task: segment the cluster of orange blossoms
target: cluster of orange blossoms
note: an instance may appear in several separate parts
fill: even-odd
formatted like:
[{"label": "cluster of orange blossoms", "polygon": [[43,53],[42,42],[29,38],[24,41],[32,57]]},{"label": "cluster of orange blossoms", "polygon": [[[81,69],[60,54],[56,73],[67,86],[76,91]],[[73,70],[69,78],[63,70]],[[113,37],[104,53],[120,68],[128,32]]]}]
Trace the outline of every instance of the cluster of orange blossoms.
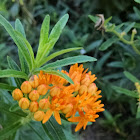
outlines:
[{"label": "cluster of orange blossoms", "polygon": [[[99,95],[101,91],[97,88],[95,83],[93,83],[96,79],[95,75],[91,75],[91,72],[87,72],[87,69],[84,71],[83,65],[78,66],[78,64],[74,64],[76,65],[71,66],[69,72],[69,73],[63,70],[61,71],[66,74],[73,80],[74,84],[70,84],[64,79],[58,76],[50,74],[44,73],[41,70],[39,76],[35,75],[28,81],[23,82],[21,86],[21,90],[19,89],[15,89],[12,94],[13,98],[19,102],[19,106],[23,109],[29,109],[33,114],[34,119],[37,121],[42,121],[42,123],[46,123],[53,114],[55,118],[58,123],[61,124],[61,120],[60,115],[61,114],[66,117],[68,121],[73,122],[78,122],[77,127],[76,125],[75,131],[77,131],[83,127],[85,129],[88,122],[95,122],[95,119],[99,117],[98,112],[100,112],[104,111],[103,104],[101,104],[101,100],[97,100],[103,96]],[[77,114],[78,111],[78,116]]]}]

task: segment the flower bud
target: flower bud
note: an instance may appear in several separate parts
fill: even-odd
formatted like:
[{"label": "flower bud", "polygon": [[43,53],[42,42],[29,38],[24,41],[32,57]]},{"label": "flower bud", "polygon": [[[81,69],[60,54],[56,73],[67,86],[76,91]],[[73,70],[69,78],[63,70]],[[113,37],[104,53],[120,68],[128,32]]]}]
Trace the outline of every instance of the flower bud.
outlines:
[{"label": "flower bud", "polygon": [[29,110],[32,112],[36,112],[37,111],[39,107],[38,102],[34,101],[30,103]]},{"label": "flower bud", "polygon": [[23,93],[27,94],[31,92],[32,88],[32,87],[29,81],[24,81],[21,86],[21,89]]},{"label": "flower bud", "polygon": [[29,106],[29,100],[26,98],[21,98],[19,101],[19,106],[23,109],[27,109]]},{"label": "flower bud", "polygon": [[74,91],[78,91],[80,87],[80,82],[76,81],[75,83],[74,81]]},{"label": "flower bud", "polygon": [[65,108],[61,110],[64,114],[66,114],[72,110],[73,109],[73,105],[72,104],[68,104],[68,106],[67,104]]},{"label": "flower bud", "polygon": [[50,95],[53,97],[57,95],[57,97],[60,93],[60,88],[56,86],[54,87],[50,90]]},{"label": "flower bud", "polygon": [[45,95],[47,93],[48,89],[47,85],[43,84],[42,84],[38,86],[37,89],[38,93],[41,95]]},{"label": "flower bud", "polygon": [[15,89],[12,93],[12,95],[15,101],[16,100],[20,100],[23,96],[23,94],[21,90],[19,89]]},{"label": "flower bud", "polygon": [[29,97],[30,100],[35,101],[39,99],[39,93],[36,91],[38,90],[34,90],[30,92]]},{"label": "flower bud", "polygon": [[90,78],[89,74],[86,74],[81,80],[81,85],[84,85],[89,86],[90,82]]},{"label": "flower bud", "polygon": [[31,84],[32,88],[36,88],[39,84],[39,80],[37,75],[33,75],[29,80],[30,84]]},{"label": "flower bud", "polygon": [[50,104],[48,100],[49,99],[41,99],[39,102],[39,107],[42,109],[48,109],[48,108]]},{"label": "flower bud", "polygon": [[91,83],[88,88],[88,93],[91,93],[92,95],[95,94],[96,90],[97,92],[97,87],[95,83]]},{"label": "flower bud", "polygon": [[79,91],[78,90],[79,94],[80,95],[81,95],[85,93],[86,91],[87,93],[87,86],[85,85],[81,85]]},{"label": "flower bud", "polygon": [[38,111],[34,113],[34,119],[37,121],[42,121],[44,117],[44,115],[45,115],[43,111]]}]

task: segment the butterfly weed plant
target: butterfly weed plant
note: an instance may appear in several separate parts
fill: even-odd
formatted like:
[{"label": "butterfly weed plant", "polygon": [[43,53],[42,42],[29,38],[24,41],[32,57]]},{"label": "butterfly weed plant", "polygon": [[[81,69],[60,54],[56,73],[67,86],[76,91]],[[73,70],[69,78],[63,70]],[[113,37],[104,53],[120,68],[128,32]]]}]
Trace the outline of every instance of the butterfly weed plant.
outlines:
[{"label": "butterfly weed plant", "polygon": [[[79,65],[78,63],[81,63],[95,61],[97,60],[95,58],[84,55],[70,57],[55,61],[57,62],[48,63],[48,61],[58,56],[71,51],[77,50],[82,48],[74,48],[64,49],[54,53],[50,54],[50,52],[53,48],[67,22],[69,16],[66,14],[60,19],[49,33],[50,17],[49,15],[46,15],[41,27],[39,43],[38,50],[35,58],[33,50],[30,44],[27,40],[23,26],[18,18],[15,23],[15,28],[13,28],[9,22],[0,14],[0,24],[4,27],[11,37],[15,43],[18,48],[18,52],[20,63],[19,67],[11,57],[7,57],[9,69],[0,70],[0,78],[8,78],[13,77],[15,82],[14,86],[4,83],[0,83],[1,92],[0,109],[1,114],[4,119],[4,115],[9,115],[11,119],[6,120],[5,126],[1,121],[0,139],[4,139],[10,137],[16,137],[18,134],[18,129],[26,125],[30,127],[36,134],[40,139],[58,139],[65,140],[66,137],[61,127],[58,126],[63,122],[72,123],[76,123],[77,125],[75,131],[80,130],[83,126],[84,130],[89,122],[95,122],[95,119],[99,117],[98,112],[104,111],[103,104],[101,104],[100,95],[101,91],[99,90],[94,82],[96,79],[95,75],[91,73],[88,69],[84,70],[83,64]],[[68,72],[64,70],[60,71],[56,69],[68,65],[72,65]],[[39,121],[40,130],[32,126],[31,122],[36,122],[34,121]],[[41,135],[44,131],[46,136]],[[10,95],[7,91],[11,91]]]}]

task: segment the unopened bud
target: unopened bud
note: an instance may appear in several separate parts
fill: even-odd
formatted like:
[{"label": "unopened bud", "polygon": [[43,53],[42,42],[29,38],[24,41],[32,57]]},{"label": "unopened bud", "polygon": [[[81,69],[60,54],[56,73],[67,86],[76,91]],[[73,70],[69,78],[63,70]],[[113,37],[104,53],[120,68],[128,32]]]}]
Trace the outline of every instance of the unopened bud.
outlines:
[{"label": "unopened bud", "polygon": [[38,93],[41,95],[45,95],[47,93],[48,89],[47,85],[43,84],[42,84],[38,86],[37,89]]},{"label": "unopened bud", "polygon": [[50,90],[50,94],[52,97],[57,96],[60,94],[60,88],[55,86],[56,87],[54,87]]},{"label": "unopened bud", "polygon": [[29,106],[29,100],[26,98],[21,98],[19,101],[19,106],[23,109],[27,109]]},{"label": "unopened bud", "polygon": [[80,95],[81,95],[85,93],[86,91],[87,93],[87,86],[85,85],[81,85],[79,91],[78,90],[79,94]]},{"label": "unopened bud", "polygon": [[81,83],[81,85],[84,85],[89,86],[90,82],[90,78],[89,74],[87,74],[82,78]]},{"label": "unopened bud", "polygon": [[35,101],[39,99],[39,93],[36,91],[38,90],[34,90],[30,92],[29,97],[30,100]]},{"label": "unopened bud", "polygon": [[97,90],[97,87],[95,83],[91,83],[88,88],[88,93],[91,93],[93,96]]},{"label": "unopened bud", "polygon": [[32,88],[32,87],[29,81],[24,81],[21,86],[21,89],[23,93],[27,94],[31,92]]},{"label": "unopened bud", "polygon": [[137,34],[137,30],[135,28],[131,31],[135,34]]},{"label": "unopened bud", "polygon": [[32,112],[36,112],[37,111],[39,107],[38,102],[34,101],[30,103],[29,110]]},{"label": "unopened bud", "polygon": [[33,75],[29,80],[30,83],[33,88],[36,88],[39,84],[39,80],[37,75]]},{"label": "unopened bud", "polygon": [[75,92],[79,90],[80,86],[80,82],[76,81],[78,82],[74,82],[74,86],[75,86],[74,90]]},{"label": "unopened bud", "polygon": [[126,34],[126,32],[121,32],[121,37],[125,36]]},{"label": "unopened bud", "polygon": [[20,100],[23,96],[23,94],[21,90],[19,89],[15,89],[12,93],[12,95],[15,101],[16,100]]},{"label": "unopened bud", "polygon": [[73,109],[73,105],[71,104],[70,104],[66,105],[66,107],[61,111],[65,114],[66,114],[72,110]]},{"label": "unopened bud", "polygon": [[42,109],[48,109],[48,108],[50,104],[48,100],[49,99],[41,99],[39,102],[39,107]]},{"label": "unopened bud", "polygon": [[45,115],[43,111],[38,111],[34,113],[34,119],[37,121],[42,121],[44,117],[44,115]]}]

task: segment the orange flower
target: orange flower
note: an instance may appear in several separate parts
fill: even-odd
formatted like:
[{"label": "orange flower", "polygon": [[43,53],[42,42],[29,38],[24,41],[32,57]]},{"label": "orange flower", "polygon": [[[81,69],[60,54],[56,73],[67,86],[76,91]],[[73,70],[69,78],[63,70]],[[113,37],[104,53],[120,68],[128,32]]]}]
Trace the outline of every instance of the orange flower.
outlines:
[{"label": "orange flower", "polygon": [[43,120],[43,123],[47,122],[52,115],[53,113],[56,120],[59,124],[61,124],[61,120],[60,116],[59,111],[65,107],[61,104],[63,104],[63,99],[53,98],[50,104],[49,109],[46,113]]},{"label": "orange flower", "polygon": [[[87,73],[88,69],[84,70],[83,65],[78,66],[78,64],[74,64],[76,65],[71,66],[69,72],[69,73],[63,70],[61,72],[65,73],[67,75],[73,80],[74,84],[71,84],[63,78],[56,75],[49,74],[42,71],[41,70],[39,76],[35,75],[28,81],[23,82],[21,86],[21,89],[23,93],[20,97],[19,94],[15,94],[16,89],[13,93],[13,98],[18,100],[20,98],[19,105],[22,109],[29,109],[32,113],[36,121],[42,121],[42,123],[44,123],[48,121],[53,114],[55,118],[58,123],[61,124],[61,120],[60,116],[61,112],[66,118],[67,119],[72,122],[78,122],[77,127],[76,125],[75,131],[77,131],[83,127],[85,129],[88,122],[95,122],[95,119],[99,117],[96,113],[104,111],[104,107],[103,109],[104,104],[101,104],[101,100],[98,99],[102,97],[100,94],[102,92],[97,87],[95,83],[93,83],[96,78],[94,74],[92,76],[91,71]],[[75,116],[76,113],[79,113],[80,116]],[[20,91],[20,88],[16,90]]]},{"label": "orange flower", "polygon": [[93,113],[95,112],[89,112],[85,114],[81,111],[80,113],[79,111],[80,116],[76,117],[69,118],[68,120],[72,122],[79,122],[76,127],[75,129],[75,133],[76,132],[82,128],[83,126],[84,131],[86,127],[88,122],[95,122],[95,119],[99,117],[99,115],[95,114]]}]

